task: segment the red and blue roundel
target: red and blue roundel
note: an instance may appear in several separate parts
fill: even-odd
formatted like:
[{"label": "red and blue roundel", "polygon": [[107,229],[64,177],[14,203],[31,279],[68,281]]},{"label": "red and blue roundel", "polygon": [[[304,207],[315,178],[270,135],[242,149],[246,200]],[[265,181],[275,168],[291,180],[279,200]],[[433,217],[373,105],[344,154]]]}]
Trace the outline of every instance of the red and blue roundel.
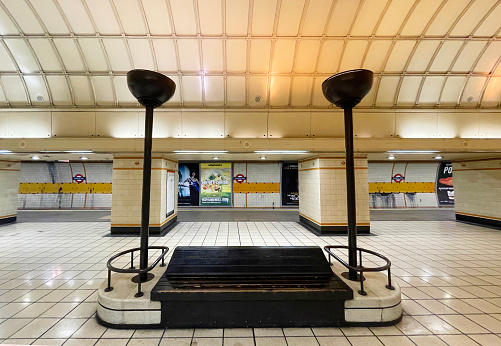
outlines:
[{"label": "red and blue roundel", "polygon": [[397,183],[400,183],[404,181],[405,177],[400,174],[395,174],[392,178],[393,181]]},{"label": "red and blue roundel", "polygon": [[80,174],[76,174],[72,179],[74,181],[79,184],[85,181],[86,180],[86,176],[85,178],[84,176]]}]

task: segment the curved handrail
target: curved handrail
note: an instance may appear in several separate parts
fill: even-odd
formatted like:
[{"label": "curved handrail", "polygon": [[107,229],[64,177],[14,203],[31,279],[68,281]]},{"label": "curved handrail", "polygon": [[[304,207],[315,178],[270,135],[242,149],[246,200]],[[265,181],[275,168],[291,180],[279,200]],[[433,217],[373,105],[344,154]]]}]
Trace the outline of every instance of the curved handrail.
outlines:
[{"label": "curved handrail", "polygon": [[[338,256],[330,250],[333,249],[347,249],[350,247],[343,245],[328,245],[323,248],[329,255],[329,262],[332,266],[331,256],[335,258],[339,262],[348,269],[354,270],[360,273],[359,277],[361,288],[358,292],[362,295],[368,295],[364,290],[363,285],[364,278],[363,273],[366,272],[377,272],[381,271],[388,270],[388,283],[385,287],[391,290],[395,289],[391,283],[391,262],[388,258],[383,255],[371,250],[366,249],[357,247],[356,249],[359,253],[359,265],[355,266],[351,266]],[[362,253],[368,253],[383,259],[386,263],[385,265],[377,267],[364,267],[362,264]]]},{"label": "curved handrail", "polygon": [[[134,248],[122,251],[114,255],[107,261],[108,275],[108,287],[103,291],[108,292],[113,291],[113,287],[111,285],[111,272],[126,273],[133,273],[142,274],[147,273],[156,267],[160,260],[162,261],[161,267],[165,266],[165,256],[168,252],[169,248],[165,246],[149,246],[148,249],[155,250],[162,250],[161,254],[149,267],[142,269],[136,269],[133,264],[134,256],[134,252],[140,250],[140,248]],[[125,268],[118,268],[112,265],[112,262],[117,259],[129,253],[131,254],[131,267],[127,269]],[[138,280],[138,293],[135,294],[135,297],[140,297],[145,294],[141,291],[141,280]]]}]

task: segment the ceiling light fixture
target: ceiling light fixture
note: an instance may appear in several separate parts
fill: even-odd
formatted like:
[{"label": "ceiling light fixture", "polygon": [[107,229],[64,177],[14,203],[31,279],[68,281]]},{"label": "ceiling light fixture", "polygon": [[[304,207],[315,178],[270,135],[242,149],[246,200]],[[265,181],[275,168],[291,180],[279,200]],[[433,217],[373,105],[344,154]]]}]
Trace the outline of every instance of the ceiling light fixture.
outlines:
[{"label": "ceiling light fixture", "polygon": [[40,160],[40,157],[36,155],[34,155],[33,157],[32,155],[32,160]]},{"label": "ceiling light fixture", "polygon": [[63,151],[66,153],[94,153],[90,150],[69,150],[67,151]]},{"label": "ceiling light fixture", "polygon": [[88,160],[88,158],[84,156],[80,157],[81,160]]},{"label": "ceiling light fixture", "polygon": [[443,159],[442,158],[442,156],[435,156],[434,159],[439,160]]},{"label": "ceiling light fixture", "polygon": [[215,160],[219,160],[219,157],[215,156],[212,158]]},{"label": "ceiling light fixture", "polygon": [[71,160],[56,160],[59,162],[66,162],[66,163],[70,161]]},{"label": "ceiling light fixture", "polygon": [[301,150],[265,150],[261,151],[254,151],[254,153],[273,154],[296,154],[309,153],[309,151]]},{"label": "ceiling light fixture", "polygon": [[225,154],[229,152],[227,151],[212,151],[194,150],[175,150],[174,153],[181,154]]},{"label": "ceiling light fixture", "polygon": [[390,160],[394,160],[396,158],[394,156],[393,156],[386,157]]},{"label": "ceiling light fixture", "polygon": [[265,156],[261,156],[260,158],[261,160],[265,160],[267,158]]},{"label": "ceiling light fixture", "polygon": [[434,150],[391,150],[386,152],[391,153],[409,154],[424,154],[437,153],[440,151]]},{"label": "ceiling light fixture", "polygon": [[0,149],[0,154],[9,154],[12,152],[10,150],[2,149],[1,151]]}]

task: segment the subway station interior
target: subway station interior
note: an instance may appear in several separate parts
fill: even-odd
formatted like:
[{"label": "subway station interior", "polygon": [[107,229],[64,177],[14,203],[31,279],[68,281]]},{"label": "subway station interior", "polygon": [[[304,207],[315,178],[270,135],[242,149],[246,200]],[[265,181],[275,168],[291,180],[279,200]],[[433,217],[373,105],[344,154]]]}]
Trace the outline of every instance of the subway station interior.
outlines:
[{"label": "subway station interior", "polygon": [[501,0],[0,0],[0,344],[42,345],[295,346],[321,345],[501,345]]}]

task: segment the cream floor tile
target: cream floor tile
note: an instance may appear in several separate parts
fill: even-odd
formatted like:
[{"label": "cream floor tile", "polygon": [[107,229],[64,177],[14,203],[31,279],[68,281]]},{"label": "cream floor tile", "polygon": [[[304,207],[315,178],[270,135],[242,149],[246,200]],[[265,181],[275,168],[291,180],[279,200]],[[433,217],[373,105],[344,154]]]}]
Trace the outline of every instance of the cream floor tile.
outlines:
[{"label": "cream floor tile", "polygon": [[227,328],[229,329],[224,329],[224,337],[227,338],[246,338],[250,337],[252,338],[254,336],[252,328]]},{"label": "cream floor tile", "polygon": [[254,339],[252,338],[243,338],[233,337],[227,338],[225,337],[223,342],[224,346],[254,346]]},{"label": "cream floor tile", "polygon": [[99,339],[104,334],[107,329],[107,328],[100,325],[95,318],[89,318],[72,336],[72,338],[92,338]]},{"label": "cream floor tile", "polygon": [[36,339],[8,339],[4,341],[3,340],[2,344],[9,345],[16,345],[14,344],[21,345],[29,345],[36,341]]},{"label": "cream floor tile", "polygon": [[255,345],[258,346],[287,346],[286,342],[285,337],[258,337],[260,338],[255,338]]},{"label": "cream floor tile", "polygon": [[131,338],[135,330],[131,329],[114,329],[108,328],[105,332],[101,338],[102,339],[107,339],[124,338],[128,339]]},{"label": "cream floor tile", "polygon": [[62,319],[44,334],[41,338],[70,338],[86,321],[86,319]]},{"label": "cream floor tile", "polygon": [[416,320],[424,326],[434,334],[460,334],[460,332],[445,321],[434,315],[427,316],[414,316],[415,321]]},{"label": "cream floor tile", "polygon": [[446,343],[451,346],[459,345],[464,346],[478,346],[478,343],[473,340],[469,337],[465,335],[439,335],[439,338]]},{"label": "cream floor tile", "polygon": [[421,346],[421,345],[426,346],[446,346],[448,345],[437,336],[431,335],[427,336],[410,336],[410,338],[416,345]]},{"label": "cream floor tile", "polygon": [[322,328],[311,328],[316,337],[323,336],[344,336],[344,335],[340,328],[331,328],[326,327]]},{"label": "cream floor tile", "polygon": [[166,329],[163,336],[165,338],[192,338],[194,333],[194,329]]},{"label": "cream floor tile", "polygon": [[254,331],[255,337],[282,337],[284,336],[283,332],[281,328],[254,328]]},{"label": "cream floor tile", "polygon": [[203,346],[222,346],[223,344],[223,338],[205,337],[195,338],[195,336],[192,340],[192,345]]},{"label": "cream floor tile", "polygon": [[164,330],[162,329],[137,329],[132,336],[133,340],[135,338],[160,338],[164,335]]},{"label": "cream floor tile", "polygon": [[406,336],[378,336],[379,340],[386,346],[414,346],[415,344]]},{"label": "cream floor tile", "polygon": [[457,312],[439,301],[440,300],[421,300],[417,301],[417,303],[425,308],[429,311],[434,314],[456,314]]},{"label": "cream floor tile", "polygon": [[[48,330],[59,321],[59,319],[49,318],[38,318],[33,320],[28,324],[11,336],[11,338],[38,338],[44,334]],[[3,327],[4,323],[2,326]]]},{"label": "cream floor tile", "polygon": [[31,303],[31,304],[21,311],[15,315],[14,314],[15,318],[34,318],[38,317],[54,305],[54,303]]},{"label": "cream floor tile", "polygon": [[162,346],[190,346],[193,344],[191,343],[192,339],[190,338],[162,338],[159,345]]},{"label": "cream floor tile", "polygon": [[463,315],[467,318],[473,321],[493,333],[501,333],[501,321],[493,317],[486,314],[476,314],[474,315]]},{"label": "cream floor tile", "polygon": [[396,325],[397,328],[401,330],[404,334],[405,335],[419,335],[432,334],[432,332],[425,328],[425,327],[412,317],[408,316],[403,316],[402,320]]},{"label": "cream floor tile", "polygon": [[323,337],[317,337],[318,343],[322,346],[350,346],[350,344],[347,338],[345,337],[329,336],[325,336],[327,337],[321,336]]},{"label": "cream floor tile", "polygon": [[301,337],[310,336],[314,336],[313,332],[312,331],[310,328],[283,328],[284,335],[287,337],[296,336],[303,336]]},{"label": "cream floor tile", "polygon": [[127,346],[158,346],[160,342],[161,339],[159,338],[144,338],[142,339],[130,339],[128,343],[127,342]]},{"label": "cream floor tile", "polygon": [[92,346],[99,340],[97,339],[68,339],[64,344],[64,346]]},{"label": "cream floor tile", "polygon": [[195,329],[194,336],[194,338],[200,338],[215,337],[222,338],[223,336],[223,329]]},{"label": "cream floor tile", "polygon": [[383,345],[379,339],[377,337],[373,336],[350,336],[352,337],[348,337],[349,342],[354,346],[379,346]]},{"label": "cream floor tile", "polygon": [[461,332],[466,334],[473,333],[490,333],[486,329],[477,324],[472,321],[461,315],[440,315],[440,319],[441,318],[457,329]]}]

